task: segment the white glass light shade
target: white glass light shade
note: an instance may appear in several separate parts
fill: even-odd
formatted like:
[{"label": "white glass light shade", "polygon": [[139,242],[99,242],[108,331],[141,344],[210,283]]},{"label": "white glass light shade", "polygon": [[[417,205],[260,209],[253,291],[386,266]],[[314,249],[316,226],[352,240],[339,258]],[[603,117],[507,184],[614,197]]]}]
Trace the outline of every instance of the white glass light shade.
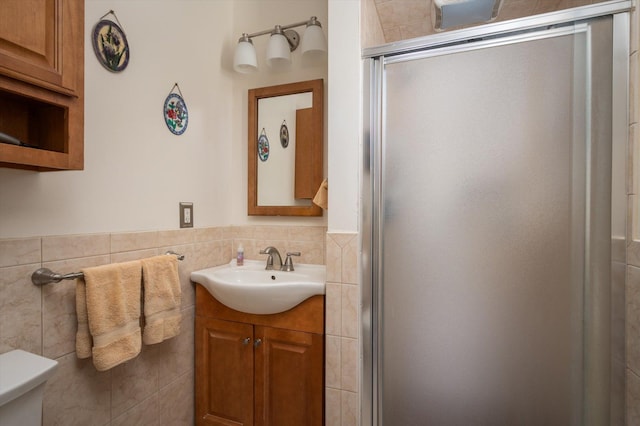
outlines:
[{"label": "white glass light shade", "polygon": [[326,54],[327,48],[327,41],[320,25],[308,25],[301,40],[301,48],[303,57],[308,58],[314,58],[318,57],[321,58]]},{"label": "white glass light shade", "polygon": [[290,48],[289,44],[286,38],[283,34],[276,33],[271,35],[267,46],[266,57],[267,64],[274,69],[281,69],[289,66],[291,61]]},{"label": "white glass light shade", "polygon": [[234,65],[233,63],[234,70],[240,73],[251,73],[257,71],[257,60],[255,48],[250,41],[240,41],[236,47],[234,57]]}]

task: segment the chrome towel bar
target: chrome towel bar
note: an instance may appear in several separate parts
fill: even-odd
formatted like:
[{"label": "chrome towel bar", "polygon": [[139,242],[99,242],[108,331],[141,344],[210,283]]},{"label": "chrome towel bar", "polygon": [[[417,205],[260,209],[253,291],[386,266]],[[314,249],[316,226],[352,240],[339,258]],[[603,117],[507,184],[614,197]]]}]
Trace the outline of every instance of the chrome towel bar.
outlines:
[{"label": "chrome towel bar", "polygon": [[[47,268],[39,268],[32,274],[31,279],[33,284],[37,286],[42,286],[51,283],[57,283],[63,280],[69,280],[78,278],[83,277],[83,272],[77,272],[65,274],[59,274],[54,272]],[[185,256],[172,251],[168,251],[164,254],[169,255],[175,255],[180,261],[184,260]]]}]

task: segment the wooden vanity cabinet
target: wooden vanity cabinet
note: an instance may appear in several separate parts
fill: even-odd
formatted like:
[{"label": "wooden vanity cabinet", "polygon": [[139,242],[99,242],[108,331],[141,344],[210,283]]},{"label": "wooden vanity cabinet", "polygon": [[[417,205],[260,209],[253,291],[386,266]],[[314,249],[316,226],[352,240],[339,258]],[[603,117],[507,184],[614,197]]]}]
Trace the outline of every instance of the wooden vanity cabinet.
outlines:
[{"label": "wooden vanity cabinet", "polygon": [[253,425],[254,356],[253,351],[253,325],[219,320],[197,315],[196,320],[196,425]]},{"label": "wooden vanity cabinet", "polygon": [[39,170],[83,169],[83,149],[84,117],[84,0],[1,0],[0,5],[0,132],[16,138],[28,146],[22,146],[0,143],[0,166]]},{"label": "wooden vanity cabinet", "polygon": [[195,382],[196,402],[196,425],[314,426],[323,424],[324,408],[324,296],[314,296],[289,311],[273,315],[252,315],[230,309],[216,300],[201,285],[196,285],[196,324],[195,328],[196,374]]}]

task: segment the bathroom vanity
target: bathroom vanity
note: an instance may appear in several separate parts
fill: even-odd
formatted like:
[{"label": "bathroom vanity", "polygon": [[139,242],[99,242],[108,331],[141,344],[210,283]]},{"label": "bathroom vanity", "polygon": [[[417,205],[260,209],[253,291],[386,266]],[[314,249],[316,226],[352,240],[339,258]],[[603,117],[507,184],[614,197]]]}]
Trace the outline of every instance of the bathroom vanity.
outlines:
[{"label": "bathroom vanity", "polygon": [[293,308],[281,313],[265,315],[250,314],[232,309],[216,300],[202,285],[196,284],[195,363],[196,425],[265,425],[280,426],[323,425],[324,351],[324,295],[312,296]]}]

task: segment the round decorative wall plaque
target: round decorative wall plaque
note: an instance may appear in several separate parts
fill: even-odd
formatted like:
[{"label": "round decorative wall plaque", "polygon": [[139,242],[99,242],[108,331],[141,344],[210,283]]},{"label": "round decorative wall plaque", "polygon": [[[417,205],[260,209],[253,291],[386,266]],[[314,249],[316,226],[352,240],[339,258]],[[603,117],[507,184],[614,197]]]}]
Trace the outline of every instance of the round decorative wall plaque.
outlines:
[{"label": "round decorative wall plaque", "polygon": [[264,127],[258,139],[257,149],[258,151],[258,156],[260,160],[264,162],[268,159],[270,150],[269,143]]},{"label": "round decorative wall plaque", "polygon": [[[168,129],[175,135],[180,135],[185,132],[188,124],[188,112],[186,104],[181,94],[181,92],[177,83],[175,83],[174,87],[165,100],[163,111],[164,119]],[[174,93],[173,89],[177,88],[180,93]]]},{"label": "round decorative wall plaque", "polygon": [[289,143],[289,131],[285,120],[282,124],[280,128],[280,141],[283,148],[287,148]]},{"label": "round decorative wall plaque", "polygon": [[127,39],[125,34],[121,27],[115,22],[104,18],[111,14],[117,19],[114,12],[112,11],[103,16],[99,22],[94,26],[92,36],[92,42],[95,55],[103,67],[112,72],[117,73],[123,71],[127,66],[129,61],[130,51]]}]

